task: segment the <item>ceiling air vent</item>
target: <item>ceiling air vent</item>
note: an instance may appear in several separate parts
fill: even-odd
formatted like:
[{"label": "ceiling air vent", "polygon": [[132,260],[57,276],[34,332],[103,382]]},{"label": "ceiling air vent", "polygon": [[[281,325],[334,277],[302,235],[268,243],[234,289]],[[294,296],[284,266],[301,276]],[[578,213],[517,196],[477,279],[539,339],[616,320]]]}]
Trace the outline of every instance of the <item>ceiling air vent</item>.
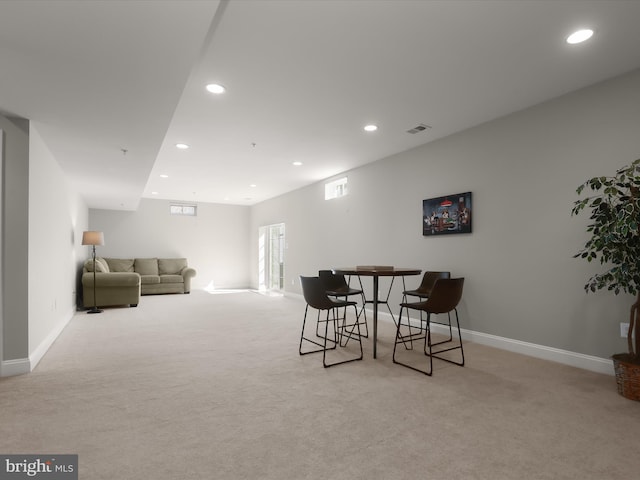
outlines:
[{"label": "ceiling air vent", "polygon": [[421,132],[428,129],[431,129],[431,126],[424,124],[420,124],[416,126],[407,131],[407,133],[414,134]]}]

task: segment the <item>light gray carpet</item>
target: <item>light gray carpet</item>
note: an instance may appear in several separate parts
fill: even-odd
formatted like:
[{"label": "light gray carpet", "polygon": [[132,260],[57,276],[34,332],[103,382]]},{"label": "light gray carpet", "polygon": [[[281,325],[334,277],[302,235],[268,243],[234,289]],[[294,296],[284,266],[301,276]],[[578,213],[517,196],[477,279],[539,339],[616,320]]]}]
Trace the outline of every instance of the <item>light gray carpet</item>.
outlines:
[{"label": "light gray carpet", "polygon": [[466,344],[467,366],[463,368],[436,361],[431,379],[391,363],[392,325],[382,321],[376,361],[367,340],[364,361],[323,369],[319,355],[298,356],[297,349],[304,304],[296,298],[268,297],[249,292],[216,296],[198,290],[189,295],[143,296],[138,308],[112,308],[99,315],[77,314],[32,374],[0,379],[0,453],[78,453],[80,479],[349,479],[626,479],[636,478],[640,467],[639,444],[640,404],[617,395],[615,378],[470,343]]}]

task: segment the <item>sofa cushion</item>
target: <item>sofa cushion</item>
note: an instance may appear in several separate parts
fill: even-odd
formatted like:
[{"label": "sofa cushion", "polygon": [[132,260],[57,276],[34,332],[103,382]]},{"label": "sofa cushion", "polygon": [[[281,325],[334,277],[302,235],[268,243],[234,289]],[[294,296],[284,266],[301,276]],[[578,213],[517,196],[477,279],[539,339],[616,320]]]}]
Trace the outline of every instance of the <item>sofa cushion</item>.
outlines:
[{"label": "sofa cushion", "polygon": [[134,262],[134,268],[135,272],[141,275],[158,275],[158,258],[136,258]]},{"label": "sofa cushion", "polygon": [[180,275],[183,268],[187,267],[187,258],[175,258],[173,259],[158,259],[158,269],[160,275]]},{"label": "sofa cushion", "polygon": [[[95,261],[96,268],[96,272],[104,273],[108,273],[109,269],[106,263],[103,258],[96,257]],[[87,259],[84,264],[84,268],[89,272],[93,272],[93,259]]]},{"label": "sofa cushion", "polygon": [[182,275],[172,275],[166,274],[159,277],[160,279],[160,283],[184,283],[184,279]]},{"label": "sofa cushion", "polygon": [[104,273],[110,273],[110,270],[108,264],[105,259],[100,257],[96,257],[96,262],[99,262]]},{"label": "sofa cushion", "polygon": [[134,272],[134,259],[106,258],[106,261],[111,272]]},{"label": "sofa cushion", "polygon": [[140,276],[141,280],[141,284],[143,285],[156,284],[160,284],[160,279],[161,277],[157,275],[142,275]]}]

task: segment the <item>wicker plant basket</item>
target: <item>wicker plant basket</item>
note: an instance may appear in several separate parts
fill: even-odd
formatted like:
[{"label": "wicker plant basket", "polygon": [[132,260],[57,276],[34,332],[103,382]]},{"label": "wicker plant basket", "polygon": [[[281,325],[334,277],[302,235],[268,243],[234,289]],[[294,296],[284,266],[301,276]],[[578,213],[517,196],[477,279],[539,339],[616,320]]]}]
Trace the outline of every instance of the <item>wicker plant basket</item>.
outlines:
[{"label": "wicker plant basket", "polygon": [[634,358],[631,354],[626,353],[613,355],[613,359],[616,379],[618,389],[618,393],[627,398],[633,400],[640,401],[640,364],[633,362]]}]

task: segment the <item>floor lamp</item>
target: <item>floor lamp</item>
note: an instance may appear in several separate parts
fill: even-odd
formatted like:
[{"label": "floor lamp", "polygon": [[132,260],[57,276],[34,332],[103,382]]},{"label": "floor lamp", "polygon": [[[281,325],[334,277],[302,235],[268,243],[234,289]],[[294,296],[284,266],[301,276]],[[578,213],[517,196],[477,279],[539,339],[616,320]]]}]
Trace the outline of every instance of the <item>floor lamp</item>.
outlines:
[{"label": "floor lamp", "polygon": [[96,245],[104,245],[104,237],[103,232],[95,231],[84,231],[82,239],[82,245],[92,245],[93,273],[93,292],[94,306],[86,313],[92,314],[97,313],[101,313],[103,310],[97,308],[96,289]]}]

